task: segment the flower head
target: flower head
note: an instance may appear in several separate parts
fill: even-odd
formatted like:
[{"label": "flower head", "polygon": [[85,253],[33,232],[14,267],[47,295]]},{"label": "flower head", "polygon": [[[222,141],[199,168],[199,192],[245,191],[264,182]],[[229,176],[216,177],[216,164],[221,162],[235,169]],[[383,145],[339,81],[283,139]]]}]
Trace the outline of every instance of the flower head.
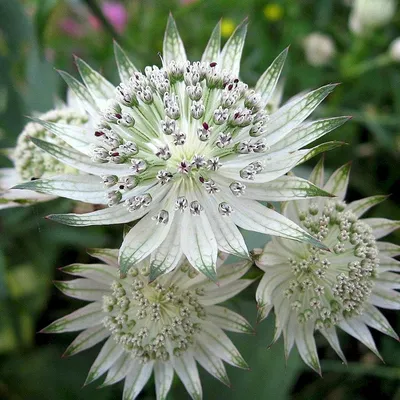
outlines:
[{"label": "flower head", "polygon": [[16,147],[8,151],[8,155],[14,164],[14,168],[0,168],[0,209],[5,208],[32,204],[38,201],[46,201],[53,197],[26,190],[23,191],[10,189],[14,186],[27,180],[36,180],[40,178],[45,178],[66,173],[73,173],[73,168],[59,161],[32,143],[32,138],[44,140],[56,145],[60,145],[66,143],[54,134],[46,130],[44,123],[55,123],[66,124],[80,128],[84,125],[88,123],[88,118],[85,112],[80,110],[72,93],[69,93],[68,103],[64,104],[60,103],[58,107],[45,113],[40,115],[41,123],[35,122],[38,120],[32,117],[33,121],[28,123],[18,137]]},{"label": "flower head", "polygon": [[389,54],[392,60],[396,62],[400,62],[400,38],[395,38],[397,39],[393,40],[389,47]]},{"label": "flower head", "polygon": [[218,287],[196,271],[186,261],[173,271],[149,283],[150,264],[148,259],[129,269],[126,279],[120,279],[118,272],[118,250],[99,249],[91,251],[92,255],[109,264],[74,264],[64,268],[64,272],[81,278],[56,283],[57,287],[67,295],[92,302],[84,307],[52,323],[42,332],[53,333],[83,330],[68,348],[65,355],[73,355],[107,339],[90,370],[86,383],[90,383],[107,373],[104,385],[110,385],[124,379],[124,399],[133,400],[140,392],[154,371],[157,399],[165,399],[170,389],[174,373],[178,375],[193,399],[202,399],[202,390],[196,362],[223,383],[230,385],[223,361],[241,368],[248,368],[245,362],[223,330],[246,333],[252,333],[252,329],[246,320],[238,314],[216,304],[232,298],[250,284],[253,280],[241,279],[252,264],[248,261],[225,266],[220,258],[218,269],[220,279]]},{"label": "flower head", "polygon": [[[325,244],[332,251],[325,251],[306,244],[292,244],[280,238],[273,238],[256,257],[256,264],[265,272],[256,293],[259,310],[259,319],[264,319],[273,307],[276,317],[276,326],[275,341],[283,332],[286,357],[295,343],[303,360],[316,371],[321,372],[314,337],[316,330],[321,333],[341,358],[345,361],[337,336],[336,327],[339,327],[360,341],[378,355],[378,351],[368,327],[372,327],[397,339],[396,334],[377,307],[400,309],[400,296],[396,290],[399,286],[399,275],[391,271],[399,271],[399,263],[390,257],[400,254],[400,248],[389,243],[377,242],[380,238],[400,227],[400,222],[379,218],[360,219],[363,213],[386,198],[383,196],[374,196],[347,204],[343,201],[347,188],[350,165],[345,165],[333,173],[323,188],[335,194],[337,198],[326,200],[306,200],[287,203],[284,207],[284,214],[296,221]],[[312,173],[310,180],[322,186],[324,179],[324,169],[321,161]]]},{"label": "flower head", "polygon": [[66,73],[62,75],[97,122],[97,127],[86,135],[57,124],[45,126],[58,133],[74,150],[35,139],[37,145],[59,160],[82,171],[81,182],[54,180],[28,182],[27,187],[53,194],[93,203],[107,204],[110,208],[83,215],[72,214],[49,216],[54,220],[76,226],[124,223],[141,219],[125,238],[120,251],[120,265],[123,272],[152,253],[151,278],[175,268],[183,253],[195,268],[214,280],[218,250],[248,258],[246,245],[237,227],[318,244],[312,236],[281,215],[256,201],[279,201],[329,195],[306,180],[284,175],[295,166],[321,151],[337,146],[336,142],[324,144],[311,149],[300,149],[345,122],[347,117],[303,122],[336,85],[329,85],[294,98],[282,107],[269,114],[269,102],[276,98],[275,91],[287,52],[283,51],[261,77],[253,90],[239,79],[240,58],[246,34],[246,23],[240,25],[220,52],[220,24],[215,28],[200,62],[189,62],[174,21],[170,16],[165,35],[162,67],[148,66],[140,73],[119,47],[115,46],[116,58],[122,82],[116,88],[81,60],[76,61],[85,86]]},{"label": "flower head", "polygon": [[317,32],[313,32],[306,37],[303,42],[303,46],[305,51],[306,58],[310,65],[315,66],[322,66],[327,64],[331,61],[334,56],[336,52],[335,44],[331,37],[327,35]]}]

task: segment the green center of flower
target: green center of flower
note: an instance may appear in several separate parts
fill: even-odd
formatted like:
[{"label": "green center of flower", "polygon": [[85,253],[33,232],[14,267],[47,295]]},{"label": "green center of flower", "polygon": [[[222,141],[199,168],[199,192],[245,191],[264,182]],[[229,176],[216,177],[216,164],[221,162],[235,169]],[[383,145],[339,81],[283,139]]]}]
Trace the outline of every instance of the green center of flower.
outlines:
[{"label": "green center of flower", "polygon": [[[15,161],[15,166],[21,180],[31,180],[40,178],[44,176],[49,176],[63,173],[71,168],[62,163],[35,145],[30,138],[36,138],[44,140],[60,146],[65,146],[65,142],[46,130],[42,125],[34,122],[29,122],[25,127],[23,131],[19,136],[13,157]],[[88,119],[85,115],[73,109],[67,108],[50,111],[40,116],[41,120],[56,123],[76,125],[82,125],[86,123]]]},{"label": "green center of flower", "polygon": [[331,253],[309,246],[307,256],[291,257],[289,260],[294,279],[290,281],[284,292],[285,296],[289,299],[292,310],[296,311],[300,323],[313,319],[318,329],[327,328],[335,324],[343,317],[348,317],[361,314],[365,303],[370,296],[379,263],[376,242],[371,229],[367,224],[361,221],[351,212],[345,211],[345,203],[338,201],[328,201],[321,212],[316,205],[312,204],[305,210],[300,213],[300,219],[303,227],[334,251]]},{"label": "green center of flower", "polygon": [[[107,315],[103,321],[104,326],[110,330],[116,342],[122,345],[127,352],[144,363],[153,360],[168,361],[171,355],[180,356],[195,342],[195,336],[201,329],[201,320],[205,318],[206,314],[203,306],[198,302],[203,293],[202,289],[190,290],[183,290],[173,284],[148,283],[149,267],[131,268],[128,273],[127,279],[113,282],[111,287],[112,291],[111,295],[103,297],[103,310]],[[180,266],[179,274],[185,275],[185,279],[195,277],[197,273],[187,265]]]}]

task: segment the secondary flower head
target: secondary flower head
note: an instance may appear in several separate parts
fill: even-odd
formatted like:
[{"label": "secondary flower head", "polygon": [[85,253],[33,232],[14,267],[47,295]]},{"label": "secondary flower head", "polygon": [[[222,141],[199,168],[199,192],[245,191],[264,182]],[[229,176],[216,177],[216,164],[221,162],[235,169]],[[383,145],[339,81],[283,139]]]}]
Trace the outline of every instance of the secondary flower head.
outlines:
[{"label": "secondary flower head", "polygon": [[349,28],[354,34],[361,35],[369,34],[375,29],[385,25],[390,22],[396,12],[397,2],[396,0],[355,0],[352,9],[349,20]]},{"label": "secondary flower head", "polygon": [[389,54],[393,61],[398,62],[400,62],[400,38],[397,38],[390,44],[389,49]]},{"label": "secondary flower head", "polygon": [[232,298],[250,284],[253,280],[241,279],[252,264],[248,261],[227,265],[220,258],[218,269],[220,281],[219,287],[197,272],[186,261],[172,272],[161,277],[149,284],[150,263],[148,259],[129,269],[126,279],[120,279],[118,269],[118,250],[98,249],[90,253],[108,264],[74,264],[64,268],[64,272],[81,278],[56,283],[57,287],[67,295],[92,302],[84,307],[54,322],[42,331],[48,333],[56,333],[83,330],[66,350],[65,355],[73,355],[107,339],[90,370],[86,385],[107,373],[103,386],[110,385],[125,379],[123,399],[130,400],[136,398],[154,371],[157,399],[166,399],[176,372],[192,398],[196,400],[202,398],[202,389],[196,362],[216,378],[229,386],[229,381],[223,361],[240,368],[247,368],[247,364],[223,330],[246,333],[252,333],[252,329],[246,320],[238,314],[216,304]]},{"label": "secondary flower head", "polygon": [[239,79],[240,58],[246,34],[246,23],[240,24],[220,52],[220,23],[214,30],[200,62],[189,62],[174,21],[170,16],[165,35],[161,68],[149,65],[140,73],[117,45],[115,49],[121,82],[116,88],[81,60],[76,61],[85,86],[66,73],[62,75],[97,122],[97,128],[85,135],[65,125],[44,123],[46,127],[76,149],[72,150],[37,139],[36,144],[59,160],[84,172],[81,182],[60,179],[30,182],[22,187],[93,203],[108,204],[109,208],[85,215],[56,215],[49,218],[74,226],[125,223],[142,218],[125,238],[120,251],[120,264],[122,273],[152,253],[151,278],[175,268],[183,253],[195,268],[215,280],[215,269],[218,250],[248,258],[246,245],[237,227],[260,232],[318,244],[312,236],[278,213],[256,201],[279,201],[329,195],[306,180],[285,176],[294,166],[320,152],[338,145],[334,142],[304,150],[300,149],[345,122],[347,117],[335,118],[302,123],[336,85],[329,85],[294,98],[282,107],[270,114],[266,111],[269,103],[274,98],[278,81],[287,53],[283,51],[261,77],[253,90]]},{"label": "secondary flower head", "polygon": [[[309,245],[292,243],[276,237],[265,246],[264,250],[255,255],[256,263],[265,273],[257,290],[256,296],[259,308],[259,320],[264,319],[273,307],[276,317],[276,326],[275,341],[283,332],[286,358],[295,343],[303,360],[316,371],[321,372],[314,337],[316,330],[321,333],[345,363],[335,327],[339,327],[360,341],[379,356],[373,339],[368,327],[372,327],[397,339],[396,334],[377,307],[400,309],[400,295],[395,289],[399,288],[399,275],[391,271],[399,271],[399,262],[390,257],[400,254],[400,248],[389,243],[377,242],[380,238],[400,227],[400,222],[379,218],[360,219],[363,213],[386,198],[383,196],[374,196],[347,204],[343,201],[347,188],[350,165],[345,165],[334,172],[323,188],[335,194],[338,198],[326,200],[309,200],[297,201],[284,205],[284,214],[296,221],[311,233],[320,239],[332,251],[324,251]],[[312,173],[310,180],[317,184],[322,185],[324,181],[324,169],[321,161]]]},{"label": "secondary flower head", "polygon": [[331,37],[327,35],[317,32],[313,32],[306,37],[303,42],[303,46],[305,51],[306,58],[310,65],[315,66],[322,66],[327,64],[331,61],[334,56],[336,52],[335,44]]},{"label": "secondary flower head", "polygon": [[[0,169],[0,209],[5,208],[33,204],[38,201],[45,201],[54,197],[26,190],[25,191],[9,189],[14,186],[27,180],[35,180],[41,178],[46,178],[68,172],[73,172],[73,168],[59,161],[32,143],[32,138],[44,140],[59,146],[65,142],[45,129],[42,124],[35,122],[29,122],[25,127],[18,137],[16,147],[8,150],[7,155],[14,164],[14,168],[4,168]],[[45,113],[40,115],[40,119],[47,122],[67,124],[81,127],[88,122],[88,118],[85,112],[79,108],[73,95],[69,93],[67,104],[60,103],[58,107]]]}]

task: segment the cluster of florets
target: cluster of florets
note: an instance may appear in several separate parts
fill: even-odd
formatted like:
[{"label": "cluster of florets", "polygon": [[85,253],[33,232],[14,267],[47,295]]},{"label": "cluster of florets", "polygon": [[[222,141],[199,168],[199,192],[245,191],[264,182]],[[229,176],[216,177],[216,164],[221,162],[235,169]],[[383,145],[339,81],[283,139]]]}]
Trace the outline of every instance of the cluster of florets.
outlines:
[{"label": "cluster of florets", "polygon": [[[41,178],[45,174],[49,174],[53,175],[64,172],[68,167],[64,164],[39,148],[31,141],[31,138],[38,138],[62,146],[66,143],[44,128],[41,124],[34,122],[29,122],[26,126],[18,138],[16,147],[13,156],[17,172],[22,180],[28,180]],[[71,108],[54,109],[40,116],[41,120],[49,122],[55,122],[73,125],[84,125],[88,120],[87,116],[83,113]]]},{"label": "cluster of florets", "polygon": [[379,263],[376,242],[371,229],[367,224],[361,221],[350,211],[345,211],[345,202],[331,200],[326,202],[321,212],[317,204],[311,203],[308,208],[300,212],[300,219],[303,226],[325,244],[332,249],[333,254],[309,245],[307,256],[290,257],[289,261],[294,278],[289,283],[284,292],[285,296],[289,299],[292,310],[297,312],[298,321],[302,323],[313,319],[317,329],[327,328],[338,323],[342,317],[349,317],[363,313],[363,306],[370,296]]},{"label": "cluster of florets", "polygon": [[[195,343],[195,335],[201,331],[201,320],[205,319],[206,312],[203,306],[199,303],[199,299],[204,293],[203,289],[184,290],[173,284],[167,285],[156,283],[148,284],[149,272],[148,267],[130,269],[126,280],[112,283],[111,287],[112,293],[103,297],[103,310],[107,315],[103,320],[104,327],[110,330],[115,341],[123,346],[125,350],[143,363],[153,360],[169,361],[171,355],[179,356]],[[177,273],[186,275],[186,279],[194,278],[198,273],[187,264],[183,264]]]},{"label": "cluster of florets", "polygon": [[[197,186],[204,189],[205,193],[212,194],[219,192],[220,188],[210,176],[223,165],[223,160],[235,154],[263,153],[268,150],[263,138],[255,138],[262,135],[269,117],[265,111],[260,96],[226,71],[219,72],[216,63],[193,62],[179,63],[173,61],[164,68],[146,67],[144,73],[135,72],[128,81],[121,83],[116,90],[116,97],[110,100],[102,113],[101,121],[94,134],[99,143],[92,148],[92,160],[101,163],[126,164],[126,176],[109,175],[103,177],[106,188],[111,190],[107,195],[110,207],[124,201],[130,212],[148,206],[153,196],[147,190],[153,184],[167,185],[182,180],[189,182],[189,187]],[[250,181],[265,168],[260,161],[249,161],[248,167],[238,171],[241,177]],[[183,211],[188,208],[195,213],[202,211],[202,205],[189,204],[187,198],[181,197],[176,200],[176,209]],[[243,194],[246,187],[243,183],[233,181],[227,185],[235,196]],[[142,184],[145,188],[132,198],[127,192]],[[219,210],[223,215],[229,208],[220,204]]]}]

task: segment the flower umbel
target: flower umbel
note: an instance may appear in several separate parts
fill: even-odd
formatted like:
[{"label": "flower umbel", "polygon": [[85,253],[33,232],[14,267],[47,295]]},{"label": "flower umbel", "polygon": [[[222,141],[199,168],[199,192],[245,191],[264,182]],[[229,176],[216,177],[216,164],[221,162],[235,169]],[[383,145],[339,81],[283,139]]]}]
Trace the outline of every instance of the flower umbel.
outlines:
[{"label": "flower umbel", "polygon": [[120,279],[118,273],[118,250],[96,249],[90,253],[108,264],[76,264],[63,268],[64,272],[83,278],[55,283],[57,287],[67,295],[92,302],[90,304],[51,324],[42,332],[53,333],[83,330],[68,348],[65,355],[72,355],[91,347],[105,339],[107,340],[91,368],[85,384],[92,382],[107,373],[104,385],[109,385],[125,379],[123,399],[132,400],[137,397],[154,371],[157,399],[165,399],[170,389],[174,373],[178,375],[193,399],[202,399],[202,390],[196,362],[225,384],[230,385],[223,361],[241,368],[248,368],[245,362],[223,330],[246,333],[252,333],[252,329],[246,320],[238,314],[216,304],[233,297],[250,284],[253,280],[241,279],[251,265],[250,260],[223,266],[223,259],[219,259],[218,270],[220,287],[215,285],[185,262],[173,271],[148,284],[150,265],[148,259],[129,269],[126,279]]},{"label": "flower umbel", "polygon": [[50,216],[54,220],[76,226],[124,223],[141,219],[125,238],[120,251],[120,265],[122,273],[151,254],[151,279],[175,268],[183,253],[195,268],[214,280],[218,249],[248,259],[247,249],[238,227],[320,245],[311,235],[281,215],[255,201],[280,201],[330,195],[306,180],[285,175],[293,167],[320,152],[337,146],[337,142],[327,143],[311,149],[298,150],[344,123],[347,116],[302,123],[333,89],[335,85],[329,85],[293,99],[269,115],[269,102],[276,98],[276,88],[287,53],[283,51],[261,77],[253,90],[239,79],[240,58],[246,34],[246,23],[240,24],[220,52],[220,24],[215,28],[200,62],[189,62],[174,21],[170,16],[165,34],[162,67],[148,66],[140,73],[117,45],[115,49],[121,82],[116,88],[81,60],[76,60],[85,86],[67,74],[62,75],[80,99],[88,112],[98,123],[87,139],[67,126],[53,125],[48,128],[76,149],[72,151],[37,139],[36,144],[59,160],[83,171],[82,182],[57,179],[40,182],[28,183],[26,187],[92,203],[107,204],[111,208],[83,215],[72,214]]},{"label": "flower umbel", "polygon": [[[276,317],[276,326],[275,341],[283,332],[286,358],[295,342],[302,359],[311,367],[320,373],[320,367],[314,337],[317,330],[322,334],[345,363],[345,358],[339,343],[336,330],[337,326],[356,338],[380,356],[368,327],[372,327],[397,339],[397,335],[377,307],[400,309],[399,282],[399,263],[390,257],[400,254],[400,248],[389,243],[377,242],[380,238],[400,227],[400,222],[379,218],[360,219],[363,213],[386,198],[383,196],[375,196],[347,204],[343,201],[347,188],[350,166],[345,165],[333,173],[323,188],[338,197],[334,199],[305,200],[288,203],[284,206],[284,214],[296,221],[330,248],[330,252],[322,250],[306,244],[293,244],[279,238],[274,238],[265,247],[263,251],[255,255],[256,263],[265,273],[261,281],[256,294],[259,310],[259,319],[265,319],[273,307]],[[324,172],[323,163],[319,162],[309,179],[322,187],[324,180]]]},{"label": "flower umbel", "polygon": [[[32,138],[45,140],[56,145],[64,144],[65,142],[52,133],[48,132],[44,125],[34,121],[27,124],[24,129],[18,137],[16,147],[8,151],[8,156],[14,162],[15,168],[4,168],[0,169],[0,208],[6,208],[33,204],[38,201],[45,201],[54,197],[25,190],[23,191],[9,190],[14,186],[26,180],[35,180],[41,178],[46,178],[64,173],[70,173],[74,171],[73,168],[59,161],[32,143]],[[88,122],[88,117],[86,113],[80,110],[72,93],[69,92],[67,104],[60,104],[56,108],[45,113],[39,116],[42,122],[58,123],[81,127]]]}]

